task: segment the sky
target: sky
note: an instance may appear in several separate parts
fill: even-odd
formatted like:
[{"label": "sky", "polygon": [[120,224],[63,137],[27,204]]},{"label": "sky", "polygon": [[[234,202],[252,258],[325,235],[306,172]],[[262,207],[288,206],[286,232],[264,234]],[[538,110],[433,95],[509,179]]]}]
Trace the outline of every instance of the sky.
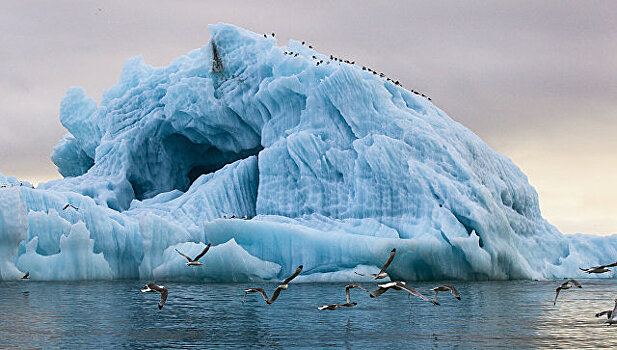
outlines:
[{"label": "sky", "polygon": [[82,86],[98,101],[103,91],[115,85],[126,58],[142,55],[147,63],[157,66],[167,65],[174,58],[206,44],[209,39],[208,24],[223,22],[234,24],[258,33],[275,32],[280,46],[290,39],[305,40],[321,52],[347,58],[382,71],[405,86],[425,93],[452,118],[471,129],[494,149],[510,158],[522,169],[538,192],[543,216],[564,233],[617,234],[617,184],[614,180],[617,169],[617,9],[611,1],[400,1],[312,1],[308,2],[286,1],[10,1],[0,0],[0,173],[37,183],[61,177],[49,157],[53,147],[66,131],[59,122],[59,104],[69,86]]}]

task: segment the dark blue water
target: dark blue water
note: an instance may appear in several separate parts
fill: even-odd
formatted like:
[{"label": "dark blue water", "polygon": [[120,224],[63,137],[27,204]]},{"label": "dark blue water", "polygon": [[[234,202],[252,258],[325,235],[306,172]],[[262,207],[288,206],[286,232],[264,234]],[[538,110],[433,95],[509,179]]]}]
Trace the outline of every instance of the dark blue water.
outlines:
[{"label": "dark blue water", "polygon": [[[372,299],[359,289],[352,290],[352,298],[359,303],[356,307],[327,311],[317,311],[317,306],[324,303],[345,302],[344,284],[292,284],[273,305],[266,305],[259,294],[248,295],[246,304],[242,304],[244,284],[207,284],[163,283],[169,290],[169,298],[163,310],[157,309],[159,294],[138,292],[144,283],[136,281],[61,283],[39,282],[0,282],[0,347],[53,348],[148,348],[267,347],[278,348],[301,347],[309,348],[322,347],[369,348],[402,346],[406,348],[428,347],[493,348],[580,348],[617,347],[617,327],[608,327],[593,315],[597,312],[612,308],[617,292],[617,281],[581,280],[584,289],[562,291],[556,307],[552,303],[557,282],[534,282],[528,281],[456,283],[463,299],[459,302],[446,292],[438,296],[442,306],[434,306],[413,297],[410,302],[405,292],[390,291],[378,298]],[[269,294],[277,285],[256,283],[249,286],[264,286]],[[427,290],[435,283],[409,283]]]}]

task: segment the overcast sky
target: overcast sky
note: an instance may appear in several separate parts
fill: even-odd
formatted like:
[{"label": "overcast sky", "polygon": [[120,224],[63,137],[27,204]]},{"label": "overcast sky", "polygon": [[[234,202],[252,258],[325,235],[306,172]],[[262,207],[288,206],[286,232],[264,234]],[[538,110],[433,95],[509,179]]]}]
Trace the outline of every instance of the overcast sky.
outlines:
[{"label": "overcast sky", "polygon": [[408,87],[424,92],[454,119],[469,127],[495,149],[511,158],[527,175],[539,194],[543,215],[565,233],[617,233],[617,136],[617,7],[614,2],[578,1],[406,1],[401,3],[370,1],[312,1],[304,3],[293,1],[11,1],[0,0],[0,172],[37,183],[60,177],[49,157],[52,148],[66,131],[59,122],[59,104],[69,86],[83,86],[96,100],[117,81],[125,59],[141,54],[152,65],[167,65],[173,58],[206,44],[209,38],[207,24],[221,21],[238,25],[259,33],[276,31],[280,46],[291,38],[308,41],[320,52],[347,58],[383,71]]}]

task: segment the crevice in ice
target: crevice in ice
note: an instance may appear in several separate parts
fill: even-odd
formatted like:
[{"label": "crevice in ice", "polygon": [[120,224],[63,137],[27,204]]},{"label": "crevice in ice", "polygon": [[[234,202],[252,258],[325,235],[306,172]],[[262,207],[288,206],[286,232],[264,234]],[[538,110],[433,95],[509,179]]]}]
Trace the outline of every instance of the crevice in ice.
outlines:
[{"label": "crevice in ice", "polygon": [[214,73],[218,73],[223,71],[223,65],[222,60],[219,55],[217,50],[217,46],[215,42],[211,40],[212,60],[212,72]]},{"label": "crevice in ice", "polygon": [[161,151],[165,156],[169,161],[165,164],[150,164],[146,158],[143,162],[134,163],[133,167],[127,171],[127,178],[132,187],[136,199],[141,200],[151,198],[158,194],[176,189],[185,192],[192,184],[198,178],[202,175],[213,173],[222,168],[226,165],[259,153],[264,148],[260,145],[254,148],[237,152],[223,151],[208,143],[195,143],[183,134],[176,133],[166,136],[162,141]]},{"label": "crevice in ice", "polygon": [[452,213],[453,215],[457,220],[465,229],[466,230],[468,235],[470,236],[473,234],[477,235],[479,239],[479,245],[481,248],[485,246],[484,245],[482,238],[474,226],[472,220],[466,217],[457,214],[453,212]]}]

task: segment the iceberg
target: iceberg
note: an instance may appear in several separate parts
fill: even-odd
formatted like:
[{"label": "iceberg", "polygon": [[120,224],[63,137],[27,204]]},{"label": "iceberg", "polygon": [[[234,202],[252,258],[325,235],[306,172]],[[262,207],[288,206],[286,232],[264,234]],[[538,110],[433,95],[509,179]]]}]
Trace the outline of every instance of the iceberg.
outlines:
[{"label": "iceberg", "polygon": [[[336,61],[294,40],[280,47],[276,40],[221,22],[210,26],[211,39],[205,46],[180,57],[164,67],[151,67],[140,57],[127,60],[117,84],[105,92],[99,104],[80,88],[70,88],[60,106],[60,120],[68,132],[54,148],[51,157],[63,178],[33,187],[1,174],[0,205],[0,279],[11,280],[30,270],[32,280],[61,280],[133,278],[187,281],[235,282],[281,280],[302,263],[305,267],[298,281],[363,281],[355,272],[378,272],[393,247],[398,252],[388,271],[392,279],[419,280],[461,279],[468,280],[515,279],[540,279],[583,276],[577,267],[612,262],[617,255],[617,236],[563,235],[542,217],[536,192],[518,167],[424,97],[357,66]],[[187,267],[174,249],[196,254],[207,242],[212,244],[201,268]]]}]

